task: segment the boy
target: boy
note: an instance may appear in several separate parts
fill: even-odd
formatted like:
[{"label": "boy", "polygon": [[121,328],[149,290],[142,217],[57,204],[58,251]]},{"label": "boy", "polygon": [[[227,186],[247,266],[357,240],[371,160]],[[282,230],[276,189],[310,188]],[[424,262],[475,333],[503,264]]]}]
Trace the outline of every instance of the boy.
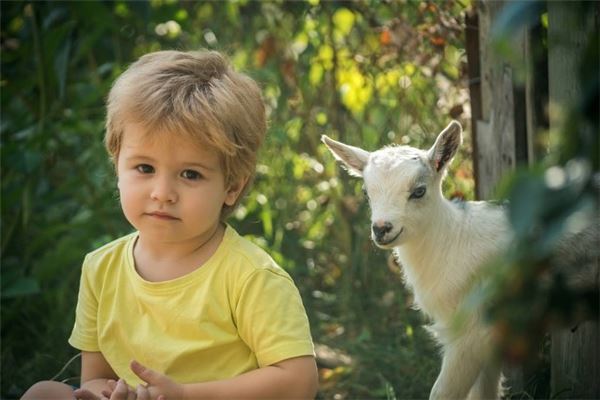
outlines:
[{"label": "boy", "polygon": [[57,382],[41,382],[30,388],[23,398],[137,399],[268,398],[315,398],[318,381],[308,321],[300,296],[290,277],[263,251],[239,235],[223,222],[239,202],[253,177],[257,152],[266,133],[265,111],[258,86],[253,80],[232,70],[226,59],[217,52],[160,51],[142,56],[116,81],[108,97],[106,146],[116,167],[121,204],[124,214],[136,231],[87,255],[84,262],[74,328],[69,343],[82,351],[81,389],[73,391],[71,387]]}]

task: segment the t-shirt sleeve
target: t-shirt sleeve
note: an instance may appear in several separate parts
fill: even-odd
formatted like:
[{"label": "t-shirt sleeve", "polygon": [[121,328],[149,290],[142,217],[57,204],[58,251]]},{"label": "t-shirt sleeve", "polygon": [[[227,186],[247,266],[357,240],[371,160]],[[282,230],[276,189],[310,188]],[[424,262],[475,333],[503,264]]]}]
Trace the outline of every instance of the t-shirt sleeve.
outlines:
[{"label": "t-shirt sleeve", "polygon": [[80,350],[94,352],[99,350],[97,330],[97,321],[98,301],[92,284],[93,279],[88,257],[86,257],[83,264],[76,312],[75,323],[70,337],[68,341],[71,346]]},{"label": "t-shirt sleeve", "polygon": [[259,366],[264,367],[291,358],[315,354],[310,332],[309,322],[298,290],[289,276],[282,272],[275,271],[271,269],[260,269],[251,273],[242,285],[239,298],[235,312],[236,321],[240,336],[256,355]]}]

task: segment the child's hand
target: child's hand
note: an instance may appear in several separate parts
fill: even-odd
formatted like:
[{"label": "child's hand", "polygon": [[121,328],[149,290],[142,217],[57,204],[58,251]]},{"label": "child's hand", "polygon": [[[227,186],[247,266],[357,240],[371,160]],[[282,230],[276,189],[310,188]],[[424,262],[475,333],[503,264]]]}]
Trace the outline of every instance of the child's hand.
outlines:
[{"label": "child's hand", "polygon": [[107,383],[108,389],[101,390],[103,395],[99,396],[87,389],[78,389],[74,391],[75,398],[79,400],[136,400],[136,391],[127,385],[125,381],[121,379],[120,381],[108,380]]},{"label": "child's hand", "polygon": [[98,396],[89,390],[79,388],[81,389],[76,389],[73,394],[77,400],[102,400],[102,398]]},{"label": "child's hand", "polygon": [[137,398],[141,400],[174,400],[183,398],[183,385],[176,383],[164,375],[145,367],[136,361],[132,361],[130,367],[133,372],[142,380],[147,383],[146,387],[140,385],[137,389]]},{"label": "child's hand", "polygon": [[136,393],[134,389],[128,385],[123,379],[119,379],[118,383],[112,380],[111,379],[108,383],[111,389],[110,391],[104,390],[102,393],[107,399],[112,400],[136,400]]}]

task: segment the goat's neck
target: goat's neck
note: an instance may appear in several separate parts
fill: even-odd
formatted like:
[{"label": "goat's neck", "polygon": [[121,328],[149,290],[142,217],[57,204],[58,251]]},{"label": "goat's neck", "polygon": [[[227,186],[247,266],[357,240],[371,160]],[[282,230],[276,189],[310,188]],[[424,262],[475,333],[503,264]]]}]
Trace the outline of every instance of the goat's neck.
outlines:
[{"label": "goat's neck", "polygon": [[[450,265],[456,262],[456,251],[459,238],[464,232],[465,219],[464,212],[440,195],[431,205],[433,206],[428,215],[428,221],[419,227],[420,231],[417,237],[412,238],[394,250],[402,265],[406,281],[414,290],[417,303],[427,313],[435,316],[441,311],[440,307],[454,307],[446,300],[456,298],[447,291],[459,290],[467,276],[461,276],[462,271],[458,271]],[[431,293],[427,296],[422,296],[426,293]],[[439,299],[434,298],[439,295]]]},{"label": "goat's neck", "polygon": [[428,214],[427,221],[419,227],[420,231],[419,235],[408,241],[400,247],[400,251],[410,265],[420,271],[426,272],[429,266],[435,266],[439,261],[443,260],[448,253],[458,232],[461,232],[464,219],[463,212],[449,201],[441,196],[431,203],[432,207]]}]

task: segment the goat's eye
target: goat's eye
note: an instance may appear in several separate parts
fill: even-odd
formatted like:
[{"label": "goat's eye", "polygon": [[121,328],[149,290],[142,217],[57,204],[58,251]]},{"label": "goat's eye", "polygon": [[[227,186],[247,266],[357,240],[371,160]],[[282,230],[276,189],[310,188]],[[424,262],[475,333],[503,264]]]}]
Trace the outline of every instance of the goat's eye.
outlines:
[{"label": "goat's eye", "polygon": [[417,188],[411,193],[411,194],[409,198],[412,199],[417,199],[421,198],[425,195],[426,191],[426,187],[425,186],[421,186]]},{"label": "goat's eye", "polygon": [[363,185],[361,189],[363,194],[365,197],[366,198],[368,199],[369,198],[368,193],[365,186]]}]

